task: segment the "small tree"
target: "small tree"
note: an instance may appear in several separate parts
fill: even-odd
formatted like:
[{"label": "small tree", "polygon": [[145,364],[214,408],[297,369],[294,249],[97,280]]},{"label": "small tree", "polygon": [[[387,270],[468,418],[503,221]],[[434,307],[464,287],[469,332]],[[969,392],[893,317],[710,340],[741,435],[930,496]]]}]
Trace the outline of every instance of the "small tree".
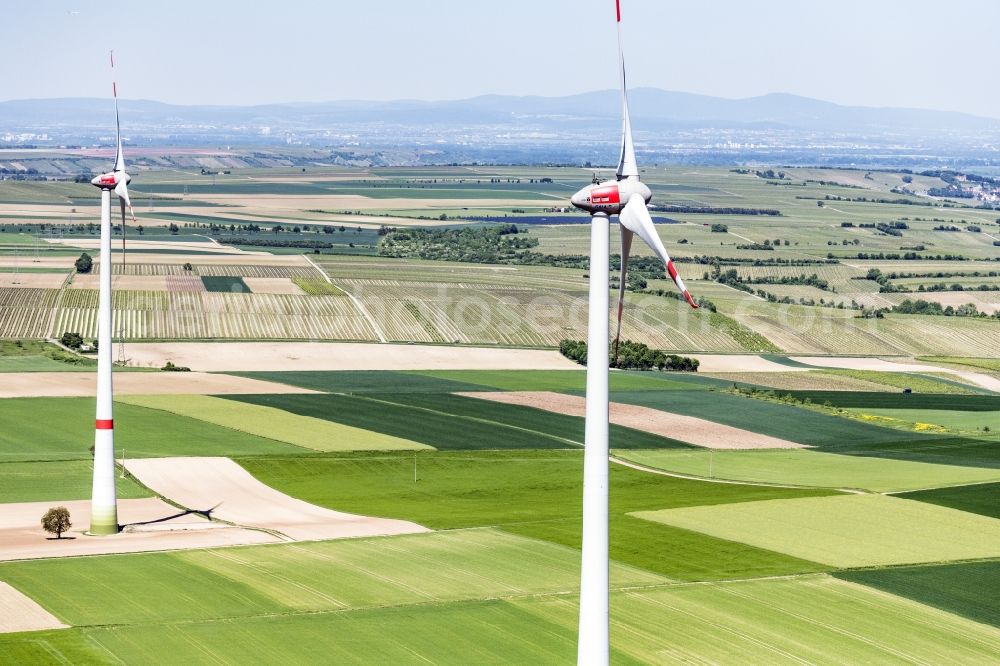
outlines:
[{"label": "small tree", "polygon": [[65,332],[60,339],[61,344],[72,349],[79,349],[82,345],[84,341],[81,335],[75,332]]},{"label": "small tree", "polygon": [[90,273],[93,265],[93,261],[91,257],[88,253],[84,252],[75,262],[75,267],[78,273]]},{"label": "small tree", "polygon": [[49,509],[43,516],[41,520],[42,527],[47,532],[56,534],[58,539],[61,539],[61,534],[69,529],[72,525],[70,518],[70,514],[67,508],[61,506]]}]

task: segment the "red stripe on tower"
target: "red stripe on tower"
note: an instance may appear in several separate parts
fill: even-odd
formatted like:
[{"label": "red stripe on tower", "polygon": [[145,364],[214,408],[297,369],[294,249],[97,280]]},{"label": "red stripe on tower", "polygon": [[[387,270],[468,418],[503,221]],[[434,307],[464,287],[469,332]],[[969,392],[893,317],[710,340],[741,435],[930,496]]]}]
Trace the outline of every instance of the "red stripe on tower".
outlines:
[{"label": "red stripe on tower", "polygon": [[620,1],[621,0],[616,0],[616,8],[617,22],[619,22],[619,24],[621,20]]},{"label": "red stripe on tower", "polygon": [[113,419],[96,419],[96,429],[101,430],[113,430]]}]

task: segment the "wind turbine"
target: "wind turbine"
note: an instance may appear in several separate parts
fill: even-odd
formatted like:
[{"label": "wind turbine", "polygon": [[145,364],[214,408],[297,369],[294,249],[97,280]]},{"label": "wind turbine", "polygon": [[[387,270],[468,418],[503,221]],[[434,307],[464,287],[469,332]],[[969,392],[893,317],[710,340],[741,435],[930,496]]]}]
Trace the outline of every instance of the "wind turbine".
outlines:
[{"label": "wind turbine", "polygon": [[573,205],[591,213],[591,241],[589,280],[588,345],[583,506],[583,522],[578,655],[578,664],[608,664],[610,655],[609,640],[609,554],[608,546],[609,430],[608,350],[609,346],[609,216],[618,214],[621,238],[621,266],[615,344],[616,355],[620,334],[628,260],[634,235],[638,235],[665,264],[666,270],[692,308],[698,307],[685,286],[658,236],[646,206],[652,195],[650,189],[640,181],[635,156],[627,99],[624,59],[622,49],[620,0],[615,0],[616,7],[623,116],[622,145],[615,180],[593,183],[577,192],[571,199]]},{"label": "wind turbine", "polygon": [[[111,212],[111,191],[115,192],[120,202],[124,235],[125,214],[127,206],[135,222],[126,184],[132,179],[126,172],[121,137],[116,84],[113,80],[113,91],[116,121],[117,152],[113,170],[95,178],[90,182],[101,190],[101,222],[98,333],[98,372],[94,465],[90,533],[96,535],[116,534],[118,530],[115,473],[113,415],[112,356],[112,335],[113,315],[112,311]],[[115,63],[111,53],[112,71]]]}]

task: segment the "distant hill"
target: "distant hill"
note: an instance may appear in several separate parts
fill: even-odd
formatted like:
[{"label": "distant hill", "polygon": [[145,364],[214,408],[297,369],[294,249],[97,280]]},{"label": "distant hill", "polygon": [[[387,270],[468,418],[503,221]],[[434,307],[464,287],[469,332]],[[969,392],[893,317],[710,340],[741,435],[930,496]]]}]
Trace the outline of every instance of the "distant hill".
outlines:
[{"label": "distant hill", "polygon": [[[528,125],[538,131],[562,132],[598,126],[606,127],[609,121],[617,122],[620,111],[617,91],[607,90],[562,97],[489,95],[454,101],[426,101],[404,100],[385,102],[355,101],[274,104],[254,106],[176,105],[144,100],[121,100],[121,106],[131,132],[141,134],[146,128],[219,129],[240,130],[252,135],[265,127],[282,131],[309,131],[331,126],[384,124],[404,126],[441,126]],[[865,135],[900,134],[905,136],[963,134],[1000,131],[1000,120],[959,113],[898,108],[851,107],[789,94],[778,93],[743,99],[730,99],[640,87],[629,94],[637,132],[685,128],[748,128]],[[62,134],[108,127],[110,100],[95,98],[0,101],[0,132],[53,129]]]}]

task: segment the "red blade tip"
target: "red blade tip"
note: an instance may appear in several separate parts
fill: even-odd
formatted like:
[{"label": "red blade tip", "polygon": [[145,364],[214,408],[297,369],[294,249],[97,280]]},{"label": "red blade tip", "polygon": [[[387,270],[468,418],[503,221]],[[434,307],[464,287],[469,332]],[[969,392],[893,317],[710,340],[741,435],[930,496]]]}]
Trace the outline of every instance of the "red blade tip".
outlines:
[{"label": "red blade tip", "polygon": [[621,19],[620,0],[616,0],[616,8],[617,22],[619,22],[620,24]]},{"label": "red blade tip", "polygon": [[698,309],[699,307],[695,302],[689,292],[686,289],[683,294],[685,299],[688,303],[693,309]]}]

